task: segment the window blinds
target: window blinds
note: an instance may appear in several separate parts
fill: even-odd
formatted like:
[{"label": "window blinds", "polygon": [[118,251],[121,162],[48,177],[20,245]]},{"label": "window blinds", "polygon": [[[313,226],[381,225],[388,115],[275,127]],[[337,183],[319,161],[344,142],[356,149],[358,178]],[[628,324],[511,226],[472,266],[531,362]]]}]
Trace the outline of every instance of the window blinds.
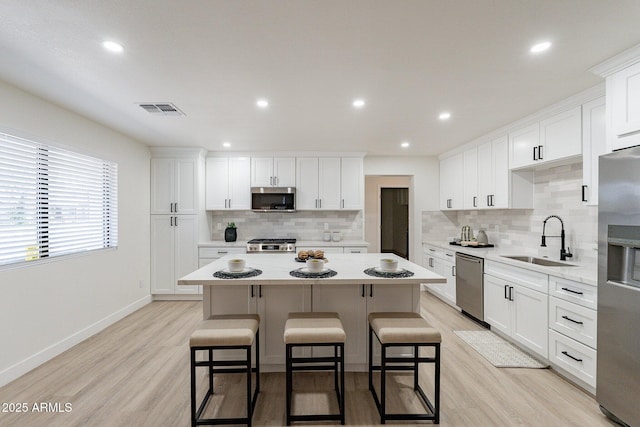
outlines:
[{"label": "window blinds", "polygon": [[118,239],[117,208],[117,164],[0,132],[0,266],[34,261],[47,258],[106,248],[117,247]]}]

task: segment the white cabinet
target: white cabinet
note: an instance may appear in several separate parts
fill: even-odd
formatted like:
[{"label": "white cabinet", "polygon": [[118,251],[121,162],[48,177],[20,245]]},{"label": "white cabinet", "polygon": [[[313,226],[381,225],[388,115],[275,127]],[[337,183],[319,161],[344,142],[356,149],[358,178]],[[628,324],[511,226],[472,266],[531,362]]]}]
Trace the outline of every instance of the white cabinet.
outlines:
[{"label": "white cabinet", "polygon": [[251,157],[251,187],[295,187],[296,183],[296,159],[293,157],[257,157],[255,158]]},{"label": "white cabinet", "polygon": [[364,180],[363,159],[360,157],[341,157],[341,195],[340,208],[346,210],[362,210],[364,207]]},{"label": "white cabinet", "polygon": [[197,203],[198,175],[198,160],[194,158],[151,158],[151,214],[196,214],[198,207]]},{"label": "white cabinet", "polygon": [[549,305],[549,360],[556,365],[593,388],[596,384],[597,324],[597,287],[591,285],[562,278],[550,276],[549,281],[550,288]]},{"label": "white cabinet", "polygon": [[450,157],[445,158],[440,161],[440,210],[458,210],[463,208],[464,185],[463,176],[463,154],[459,153]]},{"label": "white cabinet", "polygon": [[362,158],[341,157],[297,157],[296,162],[296,180],[297,184],[296,193],[296,210],[359,210],[363,208],[364,179]]},{"label": "white cabinet", "polygon": [[423,266],[428,269],[446,278],[446,284],[426,284],[427,288],[434,294],[444,301],[455,307],[456,297],[455,258],[455,252],[451,250],[443,249],[436,246],[428,245],[423,245]]},{"label": "white cabinet", "polygon": [[346,253],[367,253],[368,251],[367,247],[359,246],[352,246],[354,247],[349,246],[346,246],[343,248],[343,252]]},{"label": "white cabinet", "polygon": [[[367,345],[367,304],[367,292],[368,285],[324,285],[313,287],[312,311],[321,312],[338,312],[347,336],[348,343],[345,347],[345,363],[366,363]],[[334,351],[330,348],[313,348],[314,356],[321,355],[329,355]]]},{"label": "white cabinet", "polygon": [[544,357],[548,358],[548,275],[541,273],[504,264],[485,260],[484,289],[484,303],[485,321],[527,348]]},{"label": "white cabinet", "polygon": [[206,189],[205,206],[206,210],[251,210],[250,158],[242,158],[208,157],[206,160]]},{"label": "white cabinet", "polygon": [[[510,195],[511,173],[509,170],[509,160],[508,139],[506,135],[478,145],[478,207],[483,209],[488,208],[492,208],[505,209],[510,207]],[[532,194],[533,183],[527,183],[527,181],[519,181],[514,179],[513,183],[517,196],[528,194]],[[513,207],[521,207],[521,203],[516,202],[518,198],[514,197]],[[518,184],[521,188],[515,188]]]},{"label": "white cabinet", "polygon": [[197,215],[151,215],[151,294],[199,294],[199,286],[177,286],[177,280],[198,268],[197,235]]},{"label": "white cabinet", "polygon": [[609,134],[610,139],[609,146],[611,150],[629,147],[640,144],[640,61],[623,69],[608,77],[606,89],[607,97],[607,108],[611,108],[610,115],[610,124],[611,130]]},{"label": "white cabinet", "polygon": [[478,166],[478,147],[473,148],[463,152],[463,209],[474,209],[478,207],[478,175],[479,171]]},{"label": "white cabinet", "polygon": [[233,253],[238,254],[242,254],[246,253],[246,247],[218,246],[219,247],[207,246],[200,246],[198,249],[198,267],[200,268],[228,254]]},{"label": "white cabinet", "polygon": [[484,279],[484,319],[491,327],[507,335],[544,358],[548,358],[548,336],[547,319],[548,303],[546,294],[530,289],[515,282],[502,279],[485,274]]},{"label": "white cabinet", "polygon": [[510,169],[516,169],[575,157],[582,155],[582,121],[581,106],[552,116],[539,122],[509,133]]},{"label": "white cabinet", "polygon": [[598,205],[598,168],[599,156],[607,152],[606,135],[606,115],[605,96],[582,105],[583,143],[583,172],[582,201],[589,205]]}]

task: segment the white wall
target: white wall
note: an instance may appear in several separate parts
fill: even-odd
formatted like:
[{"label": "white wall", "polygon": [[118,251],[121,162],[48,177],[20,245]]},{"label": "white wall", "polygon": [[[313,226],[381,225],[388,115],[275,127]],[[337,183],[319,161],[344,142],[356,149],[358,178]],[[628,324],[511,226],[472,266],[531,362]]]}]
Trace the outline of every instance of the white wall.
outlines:
[{"label": "white wall", "polygon": [[38,265],[0,271],[0,386],[10,381],[150,301],[149,282],[150,258],[149,241],[150,154],[146,146],[119,133],[0,81],[0,131],[13,131],[59,144],[76,151],[117,162],[119,186],[119,248]]},{"label": "white wall", "polygon": [[379,176],[391,175],[396,176],[411,176],[411,183],[409,191],[409,200],[410,210],[409,214],[410,228],[409,233],[411,241],[410,260],[421,264],[422,244],[422,211],[429,211],[438,209],[439,185],[439,161],[437,157],[386,157],[366,156],[364,160],[364,176],[374,175]]}]

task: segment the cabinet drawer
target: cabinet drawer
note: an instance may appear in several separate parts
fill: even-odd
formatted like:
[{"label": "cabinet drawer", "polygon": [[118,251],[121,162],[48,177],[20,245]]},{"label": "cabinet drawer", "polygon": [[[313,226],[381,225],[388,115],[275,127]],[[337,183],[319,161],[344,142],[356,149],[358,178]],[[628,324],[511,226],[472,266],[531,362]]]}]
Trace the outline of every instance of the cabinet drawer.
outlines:
[{"label": "cabinet drawer", "polygon": [[496,277],[509,281],[515,282],[518,284],[534,290],[548,294],[548,275],[546,274],[522,268],[515,267],[497,262],[485,260],[484,269],[484,273]]},{"label": "cabinet drawer", "polygon": [[552,330],[549,330],[549,361],[570,373],[591,386],[595,387],[596,383],[596,373],[597,351]]},{"label": "cabinet drawer", "polygon": [[443,258],[444,256],[444,250],[438,247],[429,245],[423,245],[423,254],[429,257],[439,258]]},{"label": "cabinet drawer", "polygon": [[220,258],[228,254],[237,253],[246,253],[246,248],[242,247],[199,247],[199,258],[213,258],[215,259]]},{"label": "cabinet drawer", "polygon": [[597,348],[597,312],[595,311],[555,297],[549,297],[549,328],[553,329],[590,347]]},{"label": "cabinet drawer", "polygon": [[590,285],[565,279],[552,276],[549,276],[549,294],[558,298],[578,304],[582,306],[596,310],[597,308],[597,287]]},{"label": "cabinet drawer", "polygon": [[344,253],[367,253],[367,248],[365,247],[344,247]]},{"label": "cabinet drawer", "polygon": [[442,259],[444,259],[446,261],[455,263],[455,251],[451,250],[443,249],[441,253],[442,253]]}]

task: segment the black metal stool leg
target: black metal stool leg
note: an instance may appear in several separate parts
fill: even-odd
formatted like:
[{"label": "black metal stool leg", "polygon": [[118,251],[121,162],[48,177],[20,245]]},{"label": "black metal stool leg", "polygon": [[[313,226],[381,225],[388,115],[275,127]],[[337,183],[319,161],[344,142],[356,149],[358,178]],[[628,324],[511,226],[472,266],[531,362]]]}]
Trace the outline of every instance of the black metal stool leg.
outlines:
[{"label": "black metal stool leg", "polygon": [[190,362],[191,389],[191,426],[194,427],[196,426],[196,368],[195,364],[196,360],[196,350],[191,347]]},{"label": "black metal stool leg", "polygon": [[381,347],[381,373],[380,408],[381,424],[385,424],[386,420],[386,354],[387,346],[383,344]]},{"label": "black metal stool leg", "polygon": [[291,421],[291,409],[292,387],[292,366],[291,362],[292,350],[291,345],[287,344],[286,347],[286,425],[289,426]]}]

